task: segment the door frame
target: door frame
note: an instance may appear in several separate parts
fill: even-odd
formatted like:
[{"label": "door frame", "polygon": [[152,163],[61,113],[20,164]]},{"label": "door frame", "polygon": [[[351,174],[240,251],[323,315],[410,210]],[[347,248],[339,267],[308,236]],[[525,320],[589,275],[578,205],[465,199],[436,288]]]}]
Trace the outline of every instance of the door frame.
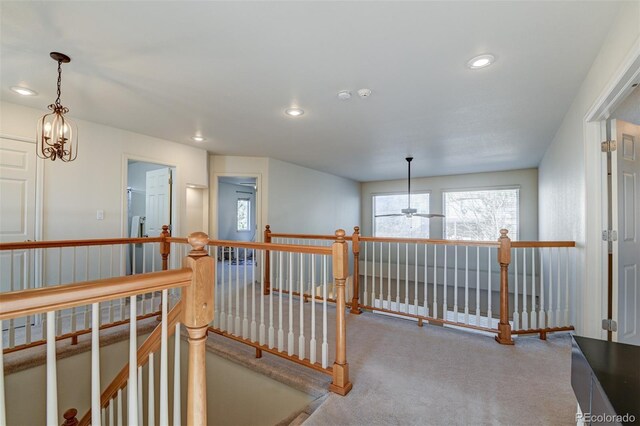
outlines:
[{"label": "door frame", "polygon": [[210,213],[209,227],[212,239],[218,239],[218,218],[219,196],[218,183],[220,177],[239,177],[256,178],[256,200],[255,204],[256,212],[256,231],[255,242],[263,242],[263,229],[262,206],[263,198],[262,177],[262,173],[243,173],[223,172],[221,173],[213,173],[212,178],[210,194],[214,194],[215,204],[215,208],[210,209],[209,213]]},{"label": "door frame", "polygon": [[[608,295],[608,247],[606,242],[602,241],[602,230],[608,229],[608,204],[606,156],[601,152],[601,142],[607,140],[606,121],[610,115],[623,101],[633,89],[632,85],[640,80],[640,37],[638,37],[627,55],[584,117],[585,159],[585,201],[586,205],[585,254],[585,283],[580,302],[584,306],[582,320],[584,334],[607,339],[607,332],[601,328],[601,320],[607,318],[607,306],[609,295],[612,299],[612,319],[618,322],[618,272],[616,267],[613,268],[613,279],[612,294]],[[617,223],[617,180],[612,179],[612,217],[615,230]],[[618,243],[613,243],[613,265],[616,265],[618,254]],[[612,165],[612,177],[616,174],[617,166]],[[617,342],[617,333],[613,332],[613,340]]]},{"label": "door frame", "polygon": [[36,155],[35,156],[36,140],[32,138],[28,138],[2,133],[0,133],[0,138],[8,139],[23,142],[29,143],[34,145],[34,152],[36,172],[35,189],[35,200],[34,211],[35,215],[34,232],[34,239],[37,241],[42,241],[44,232],[43,227],[43,218],[44,182],[44,160]]},{"label": "door frame", "polygon": [[181,236],[181,216],[180,212],[182,207],[181,196],[178,196],[178,191],[182,186],[179,176],[177,164],[169,164],[164,161],[157,159],[125,153],[122,158],[121,193],[121,236],[128,239],[128,222],[127,199],[126,192],[128,180],[128,161],[138,161],[156,164],[168,167],[176,171],[172,176],[172,210],[171,214],[172,226],[171,234],[175,236]]}]

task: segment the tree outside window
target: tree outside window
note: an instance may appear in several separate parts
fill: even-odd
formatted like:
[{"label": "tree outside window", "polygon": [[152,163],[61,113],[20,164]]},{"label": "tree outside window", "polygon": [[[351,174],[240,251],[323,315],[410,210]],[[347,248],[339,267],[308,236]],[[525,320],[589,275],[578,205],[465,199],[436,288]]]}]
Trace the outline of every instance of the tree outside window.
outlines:
[{"label": "tree outside window", "polygon": [[250,199],[237,199],[237,231],[250,231]]},{"label": "tree outside window", "polygon": [[[407,193],[395,194],[373,195],[373,224],[374,236],[379,237],[414,238],[429,238],[429,218],[414,217],[408,218],[404,215],[398,216],[387,216],[381,217],[378,215],[393,214],[399,214],[403,208],[407,208],[408,202],[408,197]],[[429,213],[429,193],[411,193],[411,207],[417,209],[418,213]]]}]

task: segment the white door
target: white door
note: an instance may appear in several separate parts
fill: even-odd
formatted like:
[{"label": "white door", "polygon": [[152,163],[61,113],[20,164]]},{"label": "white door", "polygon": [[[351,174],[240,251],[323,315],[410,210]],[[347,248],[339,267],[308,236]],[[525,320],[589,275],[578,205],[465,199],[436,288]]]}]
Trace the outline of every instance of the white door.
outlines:
[{"label": "white door", "polygon": [[617,189],[618,200],[617,204],[618,234],[618,260],[617,264],[618,272],[618,342],[640,345],[640,127],[620,120],[612,120],[612,134],[615,134],[617,145],[616,155],[617,159]]},{"label": "white door", "polygon": [[145,234],[150,237],[156,237],[162,234],[162,225],[170,225],[171,213],[171,168],[162,168],[164,169],[153,170],[146,173],[146,211]]},{"label": "white door", "polygon": [[[35,145],[32,143],[4,138],[0,138],[0,242],[19,242],[35,239],[36,176],[36,165]],[[28,261],[33,262],[24,250],[0,251],[0,291],[4,292],[27,288],[27,266]],[[29,276],[31,282],[36,277]]]}]

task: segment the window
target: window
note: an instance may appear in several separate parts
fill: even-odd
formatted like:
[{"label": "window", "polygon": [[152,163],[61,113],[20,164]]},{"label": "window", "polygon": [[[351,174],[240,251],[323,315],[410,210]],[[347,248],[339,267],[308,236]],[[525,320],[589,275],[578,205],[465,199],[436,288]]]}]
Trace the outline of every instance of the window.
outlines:
[{"label": "window", "polygon": [[237,199],[237,231],[250,231],[250,199]]},{"label": "window", "polygon": [[508,229],[510,238],[514,240],[518,240],[519,216],[519,189],[489,189],[487,190],[459,191],[444,192],[445,229],[444,233],[445,239],[464,240],[495,241],[500,237],[499,231],[503,228]]},{"label": "window", "polygon": [[[409,218],[404,215],[396,216],[386,216],[382,217],[379,215],[396,214],[400,214],[402,209],[407,208],[408,201],[406,193],[398,194],[373,195],[373,224],[374,236],[379,237],[418,238],[429,238],[429,219],[420,217],[413,217]],[[429,213],[429,193],[411,193],[411,207],[417,209],[418,213]]]}]

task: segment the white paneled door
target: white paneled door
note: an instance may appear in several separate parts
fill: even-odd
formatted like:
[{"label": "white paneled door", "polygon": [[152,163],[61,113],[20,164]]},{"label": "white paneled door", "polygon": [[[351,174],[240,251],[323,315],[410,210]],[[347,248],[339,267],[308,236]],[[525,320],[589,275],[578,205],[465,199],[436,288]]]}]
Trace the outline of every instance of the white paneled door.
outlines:
[{"label": "white paneled door", "polygon": [[616,134],[617,146],[616,154],[617,162],[617,189],[618,247],[618,341],[631,344],[640,345],[640,180],[640,126],[617,120],[612,120],[612,134]]},{"label": "white paneled door", "polygon": [[163,225],[169,225],[171,216],[171,168],[164,168],[150,171],[146,173],[146,222],[145,233],[150,237],[156,237],[161,234]]},{"label": "white paneled door", "polygon": [[[35,239],[36,179],[36,165],[35,144],[6,138],[0,138],[0,242],[18,242]],[[32,261],[23,250],[0,251],[0,291],[4,292],[26,288],[28,279],[33,277],[27,277],[27,262]]]}]

